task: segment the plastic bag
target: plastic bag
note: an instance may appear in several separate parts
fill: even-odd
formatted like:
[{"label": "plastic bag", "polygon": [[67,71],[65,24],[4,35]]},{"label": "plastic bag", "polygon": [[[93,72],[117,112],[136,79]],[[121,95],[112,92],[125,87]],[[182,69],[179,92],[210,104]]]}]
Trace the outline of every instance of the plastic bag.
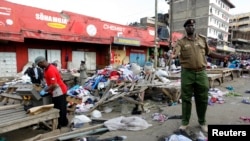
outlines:
[{"label": "plastic bag", "polygon": [[105,122],[104,123],[104,124],[108,129],[112,131],[113,130],[128,130],[135,131],[147,129],[149,127],[153,125],[147,123],[147,121],[139,117],[134,116],[130,117],[126,117],[122,116],[120,117],[114,118],[109,120]]},{"label": "plastic bag", "polygon": [[156,76],[157,74],[160,78],[161,76],[165,77],[169,76],[169,73],[166,71],[160,69],[156,71]]},{"label": "plastic bag", "polygon": [[172,134],[174,135],[172,135],[168,138],[165,139],[165,141],[192,141],[192,140],[186,137],[187,136]]},{"label": "plastic bag", "polygon": [[81,128],[79,127],[83,126],[84,123],[92,122],[90,121],[92,120],[88,117],[84,115],[75,115],[71,122],[71,124],[72,122],[75,128]]}]

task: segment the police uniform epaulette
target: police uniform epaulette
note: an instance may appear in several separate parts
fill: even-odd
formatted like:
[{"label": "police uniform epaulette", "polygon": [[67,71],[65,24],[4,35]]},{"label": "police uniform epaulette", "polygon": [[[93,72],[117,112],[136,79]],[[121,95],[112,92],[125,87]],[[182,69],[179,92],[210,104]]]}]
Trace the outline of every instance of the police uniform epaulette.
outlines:
[{"label": "police uniform epaulette", "polygon": [[177,40],[181,40],[187,37],[185,36],[183,36],[179,39]]},{"label": "police uniform epaulette", "polygon": [[198,34],[201,38],[202,37],[206,39],[208,37],[204,36],[206,35]]}]

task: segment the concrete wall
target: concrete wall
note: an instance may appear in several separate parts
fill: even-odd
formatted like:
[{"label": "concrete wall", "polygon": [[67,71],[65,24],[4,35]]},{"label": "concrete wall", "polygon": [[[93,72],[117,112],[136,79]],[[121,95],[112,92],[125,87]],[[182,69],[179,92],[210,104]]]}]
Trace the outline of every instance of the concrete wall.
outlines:
[{"label": "concrete wall", "polygon": [[197,32],[200,32],[205,35],[207,34],[208,21],[209,5],[209,0],[182,0],[184,1],[176,2],[173,5],[173,31],[176,31],[184,33],[184,30],[183,25],[186,20],[190,18],[195,18],[197,25],[196,23],[196,28]]}]

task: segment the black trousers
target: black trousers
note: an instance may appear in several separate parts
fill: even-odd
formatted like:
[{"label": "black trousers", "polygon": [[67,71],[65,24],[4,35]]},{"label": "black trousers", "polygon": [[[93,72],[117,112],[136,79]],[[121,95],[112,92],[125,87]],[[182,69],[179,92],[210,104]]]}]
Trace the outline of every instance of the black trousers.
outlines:
[{"label": "black trousers", "polygon": [[59,114],[60,116],[58,120],[58,125],[59,129],[61,127],[67,126],[68,124],[67,111],[67,107],[66,94],[64,94],[62,95],[57,97],[53,97],[52,100],[53,105],[54,103],[54,108],[58,109],[60,110]]}]

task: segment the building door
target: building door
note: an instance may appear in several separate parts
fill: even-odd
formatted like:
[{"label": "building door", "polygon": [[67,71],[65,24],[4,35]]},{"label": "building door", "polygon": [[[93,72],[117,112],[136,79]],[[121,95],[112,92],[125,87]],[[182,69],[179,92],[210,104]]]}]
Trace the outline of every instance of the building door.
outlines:
[{"label": "building door", "polygon": [[45,57],[45,49],[30,49],[29,47],[28,52],[28,61],[30,62],[34,62],[35,58],[39,56],[41,56]]},{"label": "building door", "polygon": [[87,70],[96,70],[96,52],[85,52],[86,64]]},{"label": "building door", "polygon": [[87,70],[96,70],[96,52],[89,52],[77,51],[73,51],[72,54],[72,63],[73,67],[78,69],[80,66],[80,64],[82,60],[86,61],[86,64]]},{"label": "building door", "polygon": [[55,61],[59,61],[61,64],[61,51],[59,50],[47,50],[47,61],[51,63]]},{"label": "building door", "polygon": [[145,57],[146,59],[145,54],[137,53],[130,53],[130,63],[135,63],[141,66],[144,66],[145,62]]},{"label": "building door", "polygon": [[78,69],[79,69],[81,61],[84,60],[85,60],[84,53],[83,51],[72,51],[72,67]]},{"label": "building door", "polygon": [[16,55],[16,53],[8,52],[1,52],[0,55],[0,77],[15,77],[17,73]]},{"label": "building door", "polygon": [[56,62],[57,64],[57,66],[60,70],[61,68],[61,50],[47,50],[47,60],[49,63]]}]

